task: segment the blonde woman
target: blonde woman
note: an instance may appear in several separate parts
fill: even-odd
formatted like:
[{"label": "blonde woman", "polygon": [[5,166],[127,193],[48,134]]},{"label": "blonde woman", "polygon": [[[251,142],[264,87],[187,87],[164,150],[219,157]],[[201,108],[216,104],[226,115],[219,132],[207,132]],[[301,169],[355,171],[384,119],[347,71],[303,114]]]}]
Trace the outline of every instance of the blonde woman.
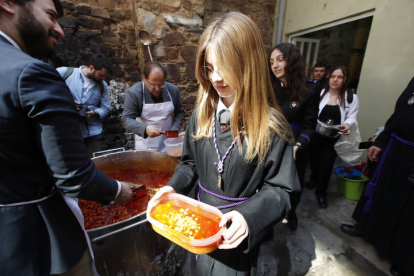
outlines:
[{"label": "blonde woman", "polygon": [[[197,105],[187,127],[182,159],[169,183],[156,194],[148,206],[154,205],[163,193],[176,193],[186,194],[197,184],[197,198],[203,202],[219,208],[225,213],[219,225],[228,225],[223,234],[223,240],[218,249],[209,255],[199,255],[193,275],[255,275],[258,256],[261,243],[271,237],[273,225],[284,216],[290,205],[289,193],[300,189],[293,157],[292,136],[287,123],[276,104],[268,72],[267,59],[260,33],[253,21],[243,14],[232,12],[214,20],[206,29],[201,37],[197,56],[196,75],[200,84]],[[229,122],[219,121],[223,110],[228,113]]]}]

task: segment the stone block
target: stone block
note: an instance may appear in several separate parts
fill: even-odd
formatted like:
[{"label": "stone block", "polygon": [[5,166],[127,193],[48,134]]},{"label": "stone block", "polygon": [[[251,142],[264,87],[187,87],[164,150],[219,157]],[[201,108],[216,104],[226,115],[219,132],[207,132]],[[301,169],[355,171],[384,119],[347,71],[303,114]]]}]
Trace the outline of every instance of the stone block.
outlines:
[{"label": "stone block", "polygon": [[169,59],[174,60],[178,59],[178,49],[176,48],[166,48],[167,56]]},{"label": "stone block", "polygon": [[154,57],[166,57],[167,55],[167,53],[165,47],[154,47],[153,54]]},{"label": "stone block", "polygon": [[183,37],[182,33],[178,32],[172,32],[174,33],[167,34],[164,36],[163,41],[164,45],[167,46],[181,46],[183,43]]},{"label": "stone block", "polygon": [[101,30],[103,26],[103,22],[101,19],[89,18],[84,17],[80,17],[79,20],[79,25],[86,28],[91,29],[97,30]]},{"label": "stone block", "polygon": [[80,14],[90,15],[91,13],[91,8],[87,6],[83,5],[80,5],[76,7],[77,13]]},{"label": "stone block", "polygon": [[94,54],[99,54],[103,53],[101,51],[101,46],[97,45],[90,45],[90,48],[89,46],[90,51]]},{"label": "stone block", "polygon": [[71,11],[75,10],[75,6],[74,3],[65,1],[62,1],[61,3],[63,8],[66,9],[71,10]]},{"label": "stone block", "polygon": [[182,103],[185,104],[192,104],[196,103],[197,97],[196,95],[189,95],[189,96],[182,98]]},{"label": "stone block", "polygon": [[126,37],[126,41],[128,45],[133,46],[137,45],[136,44],[136,36],[133,34],[128,34]]},{"label": "stone block", "polygon": [[97,4],[96,6],[103,8],[115,8],[116,6],[117,1],[111,0],[96,0]]},{"label": "stone block", "polygon": [[98,44],[109,45],[122,45],[122,41],[117,37],[101,36],[96,36],[98,37],[94,37],[94,41]]},{"label": "stone block", "polygon": [[91,10],[91,15],[95,17],[108,18],[109,20],[110,16],[107,9],[96,7],[92,7]]},{"label": "stone block", "polygon": [[177,65],[175,64],[166,64],[165,67],[167,72],[167,76],[168,80],[178,80],[180,76],[179,71],[179,69]]},{"label": "stone block", "polygon": [[143,26],[143,29],[150,33],[150,34],[154,32],[156,29],[156,23],[155,18],[156,20],[156,15],[151,12],[145,10],[140,8],[138,8],[137,11],[137,20],[139,25]]},{"label": "stone block", "polygon": [[77,36],[80,37],[92,37],[100,35],[102,32],[98,30],[80,30],[76,32]]},{"label": "stone block", "polygon": [[141,79],[141,77],[139,73],[134,73],[132,74],[131,75],[131,81],[135,83],[136,82],[140,81]]},{"label": "stone block", "polygon": [[182,58],[186,61],[191,61],[195,60],[197,52],[197,46],[183,46],[181,47],[180,48],[180,53]]},{"label": "stone block", "polygon": [[164,14],[167,24],[172,25],[176,25],[188,27],[201,26],[203,24],[202,20],[198,15],[194,15],[192,18],[188,18],[185,13],[176,13],[172,14]]},{"label": "stone block", "polygon": [[179,8],[181,5],[181,0],[155,0],[153,2],[161,6],[175,8]]},{"label": "stone block", "polygon": [[122,75],[123,74],[123,70],[121,68],[118,64],[116,64],[112,66],[112,76],[118,77]]},{"label": "stone block", "polygon": [[195,72],[195,61],[190,61],[192,62],[188,62],[186,68],[187,79],[193,81],[197,80],[196,79]]},{"label": "stone block", "polygon": [[59,18],[58,23],[59,21],[59,25],[63,28],[63,27],[74,28],[75,26],[75,22],[73,18],[66,16],[62,16],[64,17]]}]

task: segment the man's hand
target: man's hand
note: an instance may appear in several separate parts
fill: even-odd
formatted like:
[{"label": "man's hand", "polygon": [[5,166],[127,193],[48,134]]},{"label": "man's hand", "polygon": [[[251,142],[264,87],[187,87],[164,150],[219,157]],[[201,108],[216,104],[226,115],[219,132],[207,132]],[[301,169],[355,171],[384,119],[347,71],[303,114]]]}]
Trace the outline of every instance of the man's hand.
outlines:
[{"label": "man's hand", "polygon": [[368,157],[370,161],[377,162],[379,160],[379,156],[382,151],[382,149],[378,147],[375,146],[371,146],[368,150]]},{"label": "man's hand", "polygon": [[89,119],[96,114],[94,111],[89,111],[85,112],[87,113],[87,119]]},{"label": "man's hand", "polygon": [[224,214],[221,220],[219,225],[220,227],[224,225],[229,221],[233,221],[229,229],[225,228],[223,234],[223,240],[218,247],[220,249],[231,249],[235,248],[240,245],[241,242],[248,236],[249,232],[248,226],[243,216],[237,211],[233,210],[231,212]]},{"label": "man's hand", "polygon": [[341,133],[345,135],[346,135],[350,134],[350,128],[348,124],[344,124],[338,127]]},{"label": "man's hand", "polygon": [[120,204],[121,204],[132,198],[132,191],[129,184],[123,182],[119,182],[121,183],[121,190],[119,194],[115,200],[115,203]]},{"label": "man's hand", "polygon": [[148,136],[152,138],[157,137],[161,135],[161,131],[153,126],[148,125],[146,128],[146,132]]}]

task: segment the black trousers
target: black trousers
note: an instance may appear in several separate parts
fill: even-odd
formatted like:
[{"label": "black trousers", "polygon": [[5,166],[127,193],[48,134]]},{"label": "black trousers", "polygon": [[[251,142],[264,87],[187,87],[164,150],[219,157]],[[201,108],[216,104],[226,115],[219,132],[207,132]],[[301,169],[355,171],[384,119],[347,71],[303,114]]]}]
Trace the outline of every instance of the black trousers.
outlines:
[{"label": "black trousers", "polygon": [[102,146],[101,141],[101,135],[94,135],[96,136],[92,136],[85,138],[84,139],[85,144],[87,151],[88,157],[91,158],[93,157],[93,153],[96,152],[101,151]]},{"label": "black trousers", "polygon": [[315,193],[319,196],[326,196],[329,183],[335,160],[337,154],[334,148],[335,144],[339,138],[329,138],[315,133],[311,143],[311,165],[312,179],[316,184],[316,188]]},{"label": "black trousers", "polygon": [[304,182],[307,165],[309,161],[310,154],[310,150],[311,149],[307,148],[305,149],[301,149],[297,151],[296,156],[296,160],[295,162],[296,166],[301,189],[299,192],[294,192],[290,194],[291,207],[290,214],[293,215],[295,214],[298,204],[299,204],[302,193],[304,186]]}]

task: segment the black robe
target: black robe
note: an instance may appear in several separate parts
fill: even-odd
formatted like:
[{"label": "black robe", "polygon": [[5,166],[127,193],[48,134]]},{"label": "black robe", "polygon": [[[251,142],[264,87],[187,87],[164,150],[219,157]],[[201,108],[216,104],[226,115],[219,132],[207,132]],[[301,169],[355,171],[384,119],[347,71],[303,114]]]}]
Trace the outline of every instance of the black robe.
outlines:
[{"label": "black robe", "polygon": [[[373,198],[371,209],[368,214],[363,213],[363,208],[367,199],[363,197],[358,204],[353,216],[361,226],[364,233],[364,237],[372,243],[376,248],[381,257],[388,259],[404,272],[407,275],[414,275],[414,225],[413,221],[414,217],[414,147],[402,143],[394,139],[384,162]],[[384,130],[378,137],[374,145],[384,150],[391,138],[391,134],[395,132],[397,136],[414,143],[414,106],[407,103],[409,98],[414,95],[414,77],[397,101],[395,111],[387,122]]]},{"label": "black robe", "polygon": [[[223,214],[235,209],[242,214],[248,224],[249,235],[246,239],[238,248],[229,250],[217,250],[207,255],[200,255],[196,265],[197,275],[255,275],[259,246],[265,239],[269,239],[274,225],[284,216],[289,207],[289,193],[300,189],[293,157],[293,148],[287,142],[273,134],[273,143],[264,163],[259,166],[254,163],[247,164],[238,150],[237,145],[231,150],[224,163],[224,171],[222,175],[222,190],[218,186],[218,172],[214,165],[218,160],[214,145],[213,139],[203,139],[195,141],[193,137],[197,127],[196,117],[194,112],[187,127],[184,145],[182,159],[168,185],[172,186],[178,193],[187,194],[199,179],[203,186],[214,193],[231,198],[250,197],[248,201],[234,208],[222,209]],[[217,124],[216,129],[220,155],[224,155],[233,140],[229,127],[222,132]],[[201,201],[214,206],[226,205],[232,203],[209,195],[201,190],[200,195]],[[242,147],[245,153],[245,142]]]}]

